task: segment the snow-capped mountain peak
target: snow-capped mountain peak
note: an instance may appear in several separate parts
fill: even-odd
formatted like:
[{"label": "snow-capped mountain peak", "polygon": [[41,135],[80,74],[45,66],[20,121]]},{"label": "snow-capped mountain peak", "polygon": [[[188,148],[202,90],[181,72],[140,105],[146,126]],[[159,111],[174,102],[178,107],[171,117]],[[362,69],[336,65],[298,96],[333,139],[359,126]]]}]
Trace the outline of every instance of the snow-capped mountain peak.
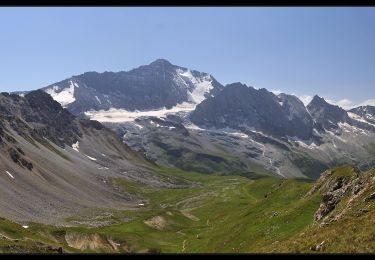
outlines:
[{"label": "snow-capped mountain peak", "polygon": [[75,115],[87,114],[90,110],[90,114],[95,113],[95,111],[122,110],[130,112],[139,111],[175,110],[174,108],[181,106],[186,107],[185,103],[189,103],[193,110],[196,105],[202,102],[206,97],[214,95],[224,87],[210,75],[205,73],[174,65],[163,59],[159,59],[151,63],[128,71],[98,73],[94,72],[85,73],[48,86],[42,89],[46,92]]},{"label": "snow-capped mountain peak", "polygon": [[53,86],[47,89],[45,89],[45,92],[52,96],[53,99],[58,102],[64,107],[68,107],[67,106],[75,101],[74,92],[75,88],[79,88],[78,84],[72,80],[69,81],[69,86],[63,87],[56,85]]}]

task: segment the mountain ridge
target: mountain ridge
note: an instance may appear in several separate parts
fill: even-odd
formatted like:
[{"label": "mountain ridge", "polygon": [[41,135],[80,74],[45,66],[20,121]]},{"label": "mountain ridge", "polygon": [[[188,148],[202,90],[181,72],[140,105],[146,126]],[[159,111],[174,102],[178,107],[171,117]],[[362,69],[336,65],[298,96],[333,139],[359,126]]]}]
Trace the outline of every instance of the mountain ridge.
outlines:
[{"label": "mountain ridge", "polygon": [[[165,59],[160,59],[126,72],[88,72],[43,89],[49,93],[72,113],[80,117],[98,120],[115,131],[121,140],[137,151],[141,151],[148,158],[156,163],[167,166],[206,172],[223,171],[231,168],[247,175],[260,167],[272,171],[279,176],[306,176],[317,178],[320,171],[344,163],[372,165],[372,160],[368,157],[371,152],[371,137],[375,132],[375,126],[369,113],[358,110],[347,111],[326,101],[317,95],[305,106],[297,96],[281,93],[276,95],[264,88],[257,89],[238,82],[224,86],[214,80],[209,74],[174,65]],[[313,172],[298,161],[303,161],[312,168],[317,169]],[[234,153],[237,157],[234,163],[228,160]],[[233,140],[235,135],[241,139]],[[164,136],[161,140],[157,135]],[[111,98],[107,99],[111,92]],[[350,151],[346,153],[341,150]]]},{"label": "mountain ridge", "polygon": [[174,65],[163,59],[159,59],[149,64],[141,66],[128,71],[97,73],[99,72],[87,72],[50,85],[41,89],[52,95],[56,100],[61,101],[73,114],[80,115],[90,110],[107,110],[110,108],[122,108],[132,111],[136,110],[155,109],[164,107],[170,108],[183,102],[198,102],[207,95],[212,95],[219,89],[223,87],[214,77],[209,74]]}]

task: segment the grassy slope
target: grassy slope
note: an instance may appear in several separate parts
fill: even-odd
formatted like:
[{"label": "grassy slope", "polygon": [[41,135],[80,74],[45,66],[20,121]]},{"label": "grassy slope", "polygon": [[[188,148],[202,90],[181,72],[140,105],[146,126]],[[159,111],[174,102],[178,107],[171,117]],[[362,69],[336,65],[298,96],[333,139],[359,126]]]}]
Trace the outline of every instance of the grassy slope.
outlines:
[{"label": "grassy slope", "polygon": [[[373,239],[372,229],[358,228],[356,224],[365,222],[370,223],[371,219],[350,219],[342,223],[337,223],[322,231],[314,229],[312,225],[314,214],[319,206],[321,198],[319,192],[307,197],[305,195],[314,184],[305,181],[270,178],[251,180],[237,176],[225,176],[205,175],[161,168],[155,169],[166,177],[173,175],[199,183],[196,187],[187,189],[154,189],[118,179],[111,180],[113,183],[126,190],[148,199],[148,203],[137,210],[120,212],[113,212],[109,219],[114,222],[110,226],[90,228],[86,226],[60,228],[30,223],[30,228],[26,229],[4,220],[0,220],[0,234],[7,234],[11,237],[32,238],[22,242],[26,244],[25,249],[44,251],[45,246],[36,244],[35,239],[49,245],[61,246],[68,252],[74,252],[78,250],[68,246],[64,238],[65,234],[74,235],[92,243],[92,248],[86,248],[82,252],[103,252],[113,250],[109,244],[109,240],[116,243],[118,252],[274,252],[288,252],[308,251],[311,244],[318,243],[326,236],[330,236],[343,226],[354,233],[345,233],[331,250],[338,252],[343,251],[354,234],[362,234],[356,240]],[[160,229],[146,225],[145,221],[157,216],[163,220]],[[0,239],[0,252],[12,251],[6,245],[17,243]],[[359,251],[374,250],[367,246],[359,247]],[[18,251],[28,251],[19,247]],[[369,214],[363,218],[369,218]]]},{"label": "grassy slope", "polygon": [[[322,226],[317,223],[308,227],[301,233],[291,237],[276,246],[275,250],[282,252],[311,252],[312,247],[320,244],[324,241],[325,246],[323,251],[330,253],[340,252],[343,253],[353,253],[357,252],[364,253],[375,253],[375,200],[366,200],[371,194],[375,194],[375,188],[374,184],[375,176],[375,169],[361,173],[362,181],[368,184],[369,188],[362,193],[358,193],[358,197],[353,198],[352,194],[343,197],[341,201],[336,207],[328,216],[336,216],[343,212],[342,217],[328,225]],[[334,171],[332,178],[351,178],[353,175],[353,167],[337,167]],[[267,247],[263,249],[267,252]]]}]

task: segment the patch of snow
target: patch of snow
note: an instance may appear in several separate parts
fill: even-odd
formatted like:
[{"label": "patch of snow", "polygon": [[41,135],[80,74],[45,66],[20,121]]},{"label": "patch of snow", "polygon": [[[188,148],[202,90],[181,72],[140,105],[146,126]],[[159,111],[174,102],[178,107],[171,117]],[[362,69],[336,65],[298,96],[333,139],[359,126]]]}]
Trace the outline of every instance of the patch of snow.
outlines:
[{"label": "patch of snow", "polygon": [[102,153],[103,154],[101,154],[104,158],[106,155]]},{"label": "patch of snow", "polygon": [[317,135],[320,136],[321,135],[316,128],[313,128],[313,132]]},{"label": "patch of snow", "polygon": [[[356,133],[366,134],[366,131],[355,126],[349,125],[349,124],[345,122],[346,123],[340,123],[338,124],[340,128],[341,128],[346,132],[348,132],[344,130],[349,130],[349,132]],[[374,124],[369,124],[372,125]]]},{"label": "patch of snow", "polygon": [[30,227],[26,225],[21,226],[25,229],[28,229]]},{"label": "patch of snow", "polygon": [[98,169],[103,169],[108,170],[110,168],[106,167],[98,167]]},{"label": "patch of snow", "polygon": [[302,140],[299,138],[295,136],[291,137],[292,136],[287,136],[288,140],[289,141],[297,143],[302,147],[309,149],[316,149],[320,147],[318,146],[312,141],[308,141]]},{"label": "patch of snow", "polygon": [[98,96],[95,96],[96,100],[101,104],[102,104],[100,98],[99,100]]},{"label": "patch of snow", "polygon": [[239,130],[235,130],[230,128],[224,128],[218,129],[214,128],[206,129],[201,128],[198,126],[192,123],[184,125],[187,129],[198,130],[210,132],[215,133],[223,133],[229,135],[237,136],[245,139],[250,137],[246,134],[241,132],[236,132]]},{"label": "patch of snow", "polygon": [[5,172],[9,175],[7,176],[12,177],[10,178],[14,179],[14,176],[8,171]]},{"label": "patch of snow", "polygon": [[70,81],[70,86],[69,88],[65,88],[59,92],[56,91],[60,90],[60,87],[58,86],[53,86],[53,87],[46,90],[44,91],[47,93],[56,101],[60,103],[63,107],[65,107],[75,101],[74,92],[75,84],[71,79]]},{"label": "patch of snow", "polygon": [[[345,143],[347,143],[347,140],[344,139],[337,135],[331,131],[325,130],[326,132],[335,138]],[[340,125],[341,124],[343,123],[339,123],[339,127]]]},{"label": "patch of snow", "polygon": [[238,136],[242,138],[248,138],[249,136],[241,132],[231,132],[223,131],[223,133],[225,133],[229,135]]},{"label": "patch of snow", "polygon": [[87,157],[91,160],[96,161],[98,159],[88,156],[89,155],[84,155]]},{"label": "patch of snow", "polygon": [[202,131],[207,130],[202,128],[201,128],[196,125],[192,123],[185,125],[185,129],[186,128],[194,130],[204,130]]},{"label": "patch of snow", "polygon": [[72,147],[75,151],[79,152],[78,147],[79,149],[79,141],[75,142],[77,143],[72,144]]},{"label": "patch of snow", "polygon": [[143,128],[144,127],[138,124],[133,124],[140,129],[141,129]]}]

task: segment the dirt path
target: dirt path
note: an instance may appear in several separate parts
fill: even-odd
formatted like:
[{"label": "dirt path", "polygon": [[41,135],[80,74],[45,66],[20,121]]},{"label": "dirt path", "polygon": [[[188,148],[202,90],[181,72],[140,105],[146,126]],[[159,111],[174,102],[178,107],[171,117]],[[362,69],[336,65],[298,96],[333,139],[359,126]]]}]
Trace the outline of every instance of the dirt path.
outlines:
[{"label": "dirt path", "polygon": [[194,221],[199,221],[200,219],[189,212],[187,211],[182,211],[184,210],[180,211],[184,216]]},{"label": "dirt path", "polygon": [[187,240],[184,240],[182,246],[182,252],[185,252],[186,248],[186,244]]},{"label": "dirt path", "polygon": [[13,241],[19,241],[19,239],[13,239],[5,235],[1,234],[0,233],[0,237],[2,237],[8,240]]}]

